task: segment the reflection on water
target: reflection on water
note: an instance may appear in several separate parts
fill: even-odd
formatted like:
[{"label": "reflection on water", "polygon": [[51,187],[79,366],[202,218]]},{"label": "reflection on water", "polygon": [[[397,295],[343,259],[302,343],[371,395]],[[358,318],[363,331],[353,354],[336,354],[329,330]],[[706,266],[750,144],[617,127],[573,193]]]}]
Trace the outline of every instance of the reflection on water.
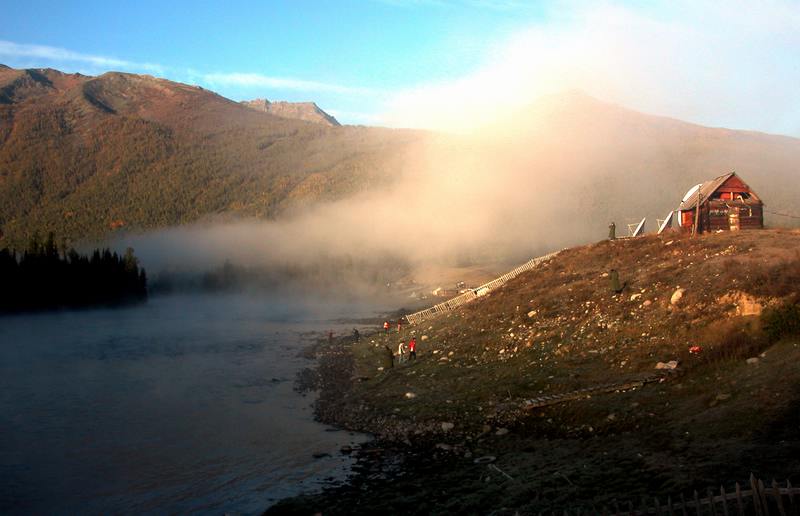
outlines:
[{"label": "reflection on water", "polygon": [[[331,329],[340,333],[351,329],[327,322],[337,317],[365,315],[375,309],[320,303],[316,306],[240,296],[210,297],[158,297],[137,308],[0,317],[0,513],[139,513],[144,511],[257,513],[281,497],[316,488],[327,480],[345,478],[349,460],[337,453],[342,445],[364,440],[362,436],[332,431],[312,420],[310,400],[293,391],[294,375],[309,362],[296,356],[311,332]],[[314,460],[313,453],[328,453],[332,456]]]}]

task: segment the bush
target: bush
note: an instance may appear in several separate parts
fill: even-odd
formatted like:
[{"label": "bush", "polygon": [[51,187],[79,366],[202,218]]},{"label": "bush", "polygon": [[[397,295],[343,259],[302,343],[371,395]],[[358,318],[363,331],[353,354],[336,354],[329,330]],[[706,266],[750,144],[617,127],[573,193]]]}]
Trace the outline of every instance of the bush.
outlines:
[{"label": "bush", "polygon": [[788,303],[776,308],[772,308],[765,311],[762,315],[763,326],[769,342],[773,343],[783,338],[793,336],[800,336],[800,306],[794,303]]},{"label": "bush", "polygon": [[702,355],[704,361],[712,363],[720,361],[733,360],[748,358],[759,354],[770,344],[764,333],[762,325],[760,321],[747,318],[725,318],[713,323],[701,330],[699,342],[703,348]]}]

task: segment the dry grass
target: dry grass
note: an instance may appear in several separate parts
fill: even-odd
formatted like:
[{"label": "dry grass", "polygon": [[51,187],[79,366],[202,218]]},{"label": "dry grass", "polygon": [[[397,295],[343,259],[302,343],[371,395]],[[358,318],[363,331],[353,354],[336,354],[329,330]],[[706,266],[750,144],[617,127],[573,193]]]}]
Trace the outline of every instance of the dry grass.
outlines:
[{"label": "dry grass", "polygon": [[[480,300],[419,327],[410,328],[420,339],[418,362],[380,374],[376,357],[364,352],[359,355],[360,374],[373,378],[356,386],[354,396],[385,414],[418,420],[459,419],[465,427],[476,429],[494,418],[499,422],[525,399],[548,394],[557,394],[602,383],[633,379],[652,374],[657,361],[679,360],[684,375],[709,367],[724,367],[762,353],[771,343],[757,317],[736,317],[735,306],[719,300],[729,292],[744,292],[768,304],[797,293],[799,283],[780,278],[784,271],[791,278],[797,271],[796,249],[800,248],[800,235],[775,230],[707,235],[696,239],[677,234],[594,244],[565,251],[555,260],[522,276]],[[609,279],[603,275],[615,267],[629,287],[619,296],[611,292]],[[367,346],[396,348],[398,337],[395,332],[389,336],[375,335]],[[569,427],[582,426],[578,422],[587,414],[572,413],[570,408],[553,409],[571,414]],[[673,306],[670,299],[677,287],[686,289],[682,300]],[[403,394],[411,390],[419,396],[410,404]],[[697,345],[703,350],[699,355],[689,354],[689,347]]]}]

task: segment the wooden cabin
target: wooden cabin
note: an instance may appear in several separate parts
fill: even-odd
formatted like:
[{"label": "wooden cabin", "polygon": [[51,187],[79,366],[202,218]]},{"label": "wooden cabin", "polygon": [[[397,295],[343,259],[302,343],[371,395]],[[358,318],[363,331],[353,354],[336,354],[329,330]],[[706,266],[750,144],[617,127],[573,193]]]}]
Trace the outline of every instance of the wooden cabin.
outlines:
[{"label": "wooden cabin", "polygon": [[763,202],[751,188],[734,173],[729,173],[695,186],[686,193],[678,209],[678,224],[683,230],[692,231],[695,227],[695,218],[699,216],[696,227],[698,232],[724,230],[757,229],[763,229]]}]

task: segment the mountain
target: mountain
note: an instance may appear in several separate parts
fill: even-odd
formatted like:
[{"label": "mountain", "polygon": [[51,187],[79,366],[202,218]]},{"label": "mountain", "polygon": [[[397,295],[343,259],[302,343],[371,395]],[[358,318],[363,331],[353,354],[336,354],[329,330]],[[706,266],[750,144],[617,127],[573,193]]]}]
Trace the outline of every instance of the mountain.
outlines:
[{"label": "mountain", "polygon": [[148,76],[113,72],[94,77],[48,69],[15,70],[4,66],[0,71],[0,245],[23,246],[33,232],[54,231],[58,237],[71,240],[103,238],[113,232],[128,229],[139,230],[187,223],[222,214],[272,218],[293,208],[346,197],[360,191],[389,184],[397,174],[404,152],[421,137],[419,132],[361,127],[333,127],[261,113],[205,89]]},{"label": "mountain", "polygon": [[[0,67],[0,246],[22,247],[33,233],[54,231],[60,240],[101,239],[117,232],[146,230],[223,217],[273,219],[307,207],[381,189],[396,193],[365,209],[382,216],[366,218],[382,233],[403,231],[419,255],[430,249],[446,249],[454,256],[467,245],[464,262],[477,262],[472,248],[511,261],[529,257],[530,253],[601,239],[612,220],[624,235],[626,225],[648,217],[647,230],[653,230],[655,220],[677,207],[683,194],[693,185],[734,170],[764,200],[767,225],[796,225],[798,219],[774,214],[800,215],[795,203],[800,196],[800,140],[784,136],[706,127],[665,117],[644,114],[576,93],[544,98],[468,136],[453,136],[406,130],[334,125],[290,118],[235,102],[202,88],[142,75],[112,72],[93,77],[47,69],[18,70]],[[265,109],[284,104],[261,102]]]},{"label": "mountain", "polygon": [[341,125],[335,118],[324,111],[314,102],[301,102],[297,103],[281,101],[271,102],[269,100],[260,98],[247,101],[241,101],[242,104],[253,109],[285,118],[302,120],[319,123],[330,126],[339,126]]},{"label": "mountain", "polygon": [[[514,207],[534,232],[542,237],[555,231],[565,236],[550,247],[573,245],[602,237],[605,227],[613,220],[625,235],[625,225],[648,217],[647,231],[655,230],[655,218],[661,218],[677,207],[689,187],[733,170],[757,192],[765,204],[767,226],[797,226],[799,219],[774,214],[778,212],[800,217],[796,201],[800,194],[800,139],[757,132],[707,127],[667,117],[645,114],[577,93],[549,96],[480,131],[475,136],[485,155],[491,156],[493,169],[514,171],[505,175],[495,171],[496,180],[525,185],[530,194]],[[504,202],[524,194],[508,191]]]}]

